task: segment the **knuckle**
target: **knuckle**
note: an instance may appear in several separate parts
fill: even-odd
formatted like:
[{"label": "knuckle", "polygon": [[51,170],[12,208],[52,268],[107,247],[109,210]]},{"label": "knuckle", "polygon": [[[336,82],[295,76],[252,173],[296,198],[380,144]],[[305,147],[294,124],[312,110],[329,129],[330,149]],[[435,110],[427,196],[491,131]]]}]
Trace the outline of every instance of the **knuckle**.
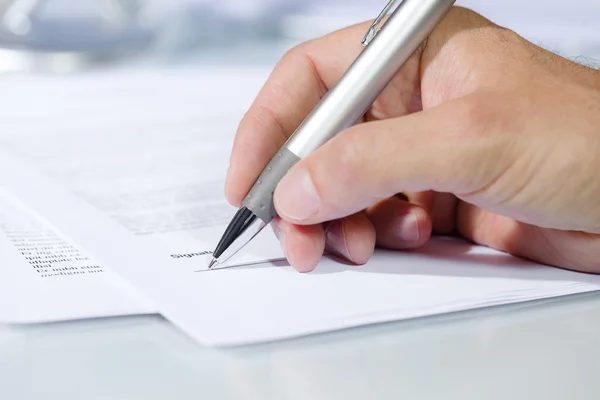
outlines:
[{"label": "knuckle", "polygon": [[305,42],[294,46],[287,50],[283,55],[280,62],[296,62],[300,59],[305,58],[307,51],[310,42]]},{"label": "knuckle", "polygon": [[482,17],[471,9],[461,6],[453,6],[449,11],[446,19],[452,23],[460,25],[464,25],[476,18],[478,19],[482,19]]},{"label": "knuckle", "polygon": [[304,71],[308,71],[311,73],[306,75],[310,82],[304,82],[301,78],[297,83],[300,85],[311,85],[315,83],[318,85],[315,89],[321,99],[324,96],[328,89],[319,72],[317,67],[318,61],[315,59],[314,50],[319,47],[319,39],[313,39],[315,40],[302,43],[292,48],[285,53],[280,64],[284,66],[285,69],[290,69],[289,66],[301,67]]},{"label": "knuckle", "polygon": [[509,29],[504,27],[496,26],[493,32],[493,36],[497,42],[502,43],[509,50],[515,42],[519,41],[520,37],[513,31]]}]

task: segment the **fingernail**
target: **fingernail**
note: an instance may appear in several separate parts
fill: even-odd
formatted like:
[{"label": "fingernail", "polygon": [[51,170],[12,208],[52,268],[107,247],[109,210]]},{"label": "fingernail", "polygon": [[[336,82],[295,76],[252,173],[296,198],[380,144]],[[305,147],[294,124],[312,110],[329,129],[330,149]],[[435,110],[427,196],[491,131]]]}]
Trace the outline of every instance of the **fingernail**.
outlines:
[{"label": "fingernail", "polygon": [[305,220],[318,213],[320,202],[315,187],[308,171],[303,168],[295,168],[281,181],[277,189],[276,204],[277,211],[283,216],[293,220],[300,221]]},{"label": "fingernail", "polygon": [[326,237],[327,245],[334,251],[345,258],[349,261],[354,262],[349,252],[343,221],[336,221],[329,226],[326,231]]},{"label": "fingernail", "polygon": [[418,216],[414,213],[410,212],[402,217],[399,222],[395,225],[394,230],[395,235],[400,239],[405,242],[414,243],[418,242],[420,236],[419,231]]},{"label": "fingernail", "polygon": [[271,226],[275,235],[279,241],[285,257],[287,258],[285,243],[285,233],[283,229],[281,229],[278,219],[274,219],[271,224]]}]

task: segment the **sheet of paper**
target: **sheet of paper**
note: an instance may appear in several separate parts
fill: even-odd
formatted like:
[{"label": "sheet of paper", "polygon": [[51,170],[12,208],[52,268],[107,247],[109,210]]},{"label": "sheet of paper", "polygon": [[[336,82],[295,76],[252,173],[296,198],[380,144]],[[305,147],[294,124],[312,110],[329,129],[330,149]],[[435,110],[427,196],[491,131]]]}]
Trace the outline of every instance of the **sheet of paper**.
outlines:
[{"label": "sheet of paper", "polygon": [[[233,135],[240,119],[267,76],[267,69],[224,72],[219,68],[204,71],[178,70],[163,78],[158,72],[136,70],[131,73],[117,73],[98,78],[94,75],[60,79],[44,78],[5,82],[0,103],[4,108],[1,118],[0,148],[62,185],[125,233],[131,240],[149,247],[162,247],[165,256],[175,260],[177,265],[196,269],[207,264],[214,246],[214,238],[221,235],[236,210],[224,201],[224,183]],[[270,231],[261,237],[233,262],[244,263],[284,258]]]},{"label": "sheet of paper", "polygon": [[131,287],[119,276],[105,269],[82,251],[76,245],[11,195],[0,188],[0,254],[2,260],[0,264],[0,323],[20,323],[43,322],[112,316],[153,313],[154,309],[149,300],[142,297],[137,290]]},{"label": "sheet of paper", "polygon": [[[434,240],[422,251],[405,253],[379,251],[368,265],[356,269],[333,259],[325,259],[314,274],[298,274],[282,262],[251,265],[237,269],[201,272],[233,211],[223,200],[222,187],[232,140],[237,124],[270,71],[231,70],[215,69],[135,72],[83,77],[72,80],[45,79],[5,82],[0,100],[0,147],[5,153],[0,158],[0,184],[44,218],[104,268],[112,270],[145,295],[164,316],[201,343],[211,345],[231,345],[272,340],[378,322],[401,319],[600,289],[600,278],[537,265],[491,250],[454,241]],[[239,257],[238,262],[247,263],[283,258],[272,231],[266,229],[256,242]]]}]

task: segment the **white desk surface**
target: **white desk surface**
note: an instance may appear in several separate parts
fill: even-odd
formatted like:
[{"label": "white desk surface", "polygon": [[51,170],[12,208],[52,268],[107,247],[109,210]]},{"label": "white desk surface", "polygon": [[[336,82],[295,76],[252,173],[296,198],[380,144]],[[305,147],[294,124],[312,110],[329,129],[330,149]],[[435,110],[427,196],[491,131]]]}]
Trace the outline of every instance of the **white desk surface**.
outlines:
[{"label": "white desk surface", "polygon": [[489,400],[522,399],[600,399],[600,294],[586,295],[367,327],[270,344],[228,349],[212,349],[200,347],[158,316],[94,320],[24,327],[0,326],[0,400],[131,399],[312,399],[485,399]]}]

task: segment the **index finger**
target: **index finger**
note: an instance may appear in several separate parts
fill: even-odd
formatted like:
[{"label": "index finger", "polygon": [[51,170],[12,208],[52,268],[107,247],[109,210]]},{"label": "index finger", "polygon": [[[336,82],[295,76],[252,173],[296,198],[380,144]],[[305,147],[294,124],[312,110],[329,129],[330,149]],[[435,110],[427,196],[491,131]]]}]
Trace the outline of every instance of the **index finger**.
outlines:
[{"label": "index finger", "polygon": [[361,40],[370,23],[363,23],[333,33],[318,39],[304,43],[287,52],[274,70],[240,123],[233,146],[227,178],[225,194],[227,199],[232,205],[239,206],[255,181],[272,157],[316,105],[330,87],[334,85],[357,57],[362,48]]}]

